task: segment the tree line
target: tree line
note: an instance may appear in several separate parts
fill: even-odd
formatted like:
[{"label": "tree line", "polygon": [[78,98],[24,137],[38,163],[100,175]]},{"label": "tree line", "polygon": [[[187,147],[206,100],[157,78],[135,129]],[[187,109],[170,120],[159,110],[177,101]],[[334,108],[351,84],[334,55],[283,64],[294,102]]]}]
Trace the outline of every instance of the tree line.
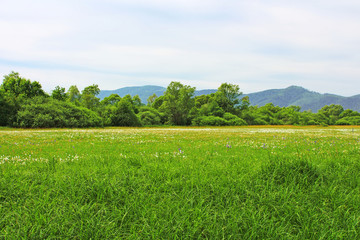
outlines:
[{"label": "tree line", "polygon": [[157,125],[230,126],[257,125],[360,125],[360,113],[349,109],[345,110],[341,105],[331,105],[325,106],[316,113],[309,111],[300,111],[300,106],[279,107],[269,103],[264,106],[251,106],[248,97],[243,97],[238,85],[226,83],[221,84],[216,93],[198,96],[194,96],[195,88],[178,82],[171,82],[162,96],[158,96],[154,94],[147,99],[147,103],[142,103],[138,95],[132,96],[128,95],[121,97],[117,94],[113,94],[101,100],[96,96],[101,92],[97,84],[86,87],[80,92],[75,84],[68,89],[58,86],[49,94],[44,91],[40,83],[22,77],[16,72],[12,72],[4,77],[3,82],[0,86],[0,126],[28,128],[43,128],[62,127],[73,128],[115,126],[153,126]]}]

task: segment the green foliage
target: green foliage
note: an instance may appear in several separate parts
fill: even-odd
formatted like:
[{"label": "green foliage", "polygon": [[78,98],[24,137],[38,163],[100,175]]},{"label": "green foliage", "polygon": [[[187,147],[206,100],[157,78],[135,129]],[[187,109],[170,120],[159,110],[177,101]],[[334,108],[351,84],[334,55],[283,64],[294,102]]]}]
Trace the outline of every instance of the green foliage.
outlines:
[{"label": "green foliage", "polygon": [[[112,94],[101,101],[97,96],[100,92],[99,86],[94,84],[84,88],[81,95],[76,85],[71,86],[66,93],[64,88],[57,85],[51,94],[51,99],[68,103],[68,106],[82,106],[98,114],[101,118],[101,122],[108,126],[132,126],[165,124],[170,125],[205,125],[214,126],[273,125],[319,125],[323,126],[334,125],[355,125],[359,124],[360,113],[349,109],[344,110],[342,106],[334,104],[322,107],[316,114],[309,111],[300,112],[300,106],[281,107],[269,102],[263,106],[250,106],[250,101],[248,96],[240,98],[242,94],[238,85],[226,83],[221,84],[216,93],[194,97],[195,88],[176,82],[171,82],[167,88],[163,96],[157,97],[155,93],[149,97],[147,107],[142,102],[138,95],[132,96],[128,94],[122,97],[117,94]],[[49,105],[56,108],[58,102],[42,100],[47,107],[42,108],[35,98],[40,97],[44,99],[49,97],[42,89],[40,83],[20,77],[19,73],[12,72],[5,76],[0,89],[0,126],[18,126],[39,127],[88,126],[101,125],[96,120],[94,124],[86,123],[82,124],[76,123],[79,118],[76,112],[74,116],[66,115],[69,120],[75,119],[73,124],[64,123],[61,116],[63,110],[48,110]],[[281,97],[297,100],[296,92],[305,90],[294,87],[290,87]],[[37,106],[30,107],[31,103]]]},{"label": "green foliage", "polygon": [[160,109],[160,108],[162,105],[165,99],[165,98],[164,96],[160,96],[160,97],[155,98],[154,102],[152,103],[152,107],[156,109]]},{"label": "green foliage", "polygon": [[65,101],[67,98],[66,91],[65,93],[65,88],[59,87],[61,86],[56,86],[54,90],[52,92],[51,97],[53,98],[61,101]]},{"label": "green foliage", "polygon": [[110,119],[111,126],[141,126],[141,122],[140,121],[136,115],[133,109],[132,103],[127,100],[127,98],[123,97],[116,105],[116,106],[111,108],[109,119]]},{"label": "green foliage", "polygon": [[244,126],[248,125],[246,121],[233,114],[229,113],[225,113],[223,117],[226,121],[227,119],[227,125],[232,126]]},{"label": "green foliage", "polygon": [[318,112],[315,116],[314,122],[317,124],[315,125],[322,125],[324,126],[329,124],[330,120],[324,113],[319,112],[319,114]]},{"label": "green foliage", "polygon": [[235,114],[239,108],[240,100],[239,98],[242,94],[238,85],[226,83],[222,83],[218,90],[215,94],[215,99],[220,107],[226,112],[234,113]]},{"label": "green foliage", "polygon": [[192,122],[193,125],[198,126],[224,126],[228,125],[228,122],[223,118],[215,116],[200,116],[202,117],[195,118]]},{"label": "green foliage", "polygon": [[100,92],[99,86],[94,84],[90,86],[84,88],[81,95],[81,105],[89,109],[94,110],[98,107],[100,100],[100,99],[96,97]]},{"label": "green foliage", "polygon": [[164,100],[162,104],[160,109],[167,114],[169,118],[169,122],[176,125],[187,125],[189,120],[188,115],[191,109],[194,105],[194,101],[193,96],[195,90],[196,89],[186,85],[182,85],[181,83],[177,82],[171,82],[164,94]]},{"label": "green foliage", "polygon": [[115,105],[121,100],[121,97],[117,94],[112,94],[109,96],[104,98],[100,103],[102,106]]},{"label": "green foliage", "polygon": [[201,107],[199,111],[199,114],[205,116],[212,116],[223,117],[223,116],[225,112],[218,104],[214,99],[211,99],[210,102],[203,105]]},{"label": "green foliage", "polygon": [[22,104],[29,99],[40,96],[43,97],[47,97],[47,94],[43,91],[41,86],[39,82],[33,81],[20,77],[19,73],[15,72],[12,72],[8,75],[4,76],[3,82],[0,86],[0,126],[11,126],[14,121],[16,121],[16,115]]},{"label": "green foliage", "polygon": [[281,108],[277,106],[275,106],[271,103],[270,103],[258,108],[258,118],[256,119],[260,119],[264,121],[268,124],[273,125],[278,125],[279,123],[278,118],[277,120],[276,115],[280,110],[281,112]]},{"label": "green foliage", "polygon": [[157,97],[157,96],[155,93],[153,94],[152,95],[148,97],[147,102],[147,104],[150,108],[152,106],[155,101]]},{"label": "green foliage", "polygon": [[300,108],[296,106],[291,106],[286,108],[284,107],[279,111],[275,114],[276,117],[281,125],[299,125],[300,123]]},{"label": "green foliage", "polygon": [[46,95],[44,91],[43,91],[40,83],[35,81],[31,82],[30,80],[20,77],[19,73],[15,72],[11,72],[9,75],[5,75],[3,81],[3,83],[0,88],[7,94],[14,98],[31,98],[37,96],[44,96]]},{"label": "green foliage", "polygon": [[6,126],[10,125],[12,116],[16,113],[15,108],[16,107],[12,105],[13,103],[12,101],[8,101],[8,98],[6,98],[4,90],[0,88],[0,126]]},{"label": "green foliage", "polygon": [[343,118],[342,118],[336,121],[335,124],[336,125],[360,125],[360,116],[348,116]]},{"label": "green foliage", "polygon": [[69,87],[67,94],[69,101],[74,103],[75,105],[79,105],[80,103],[81,94],[76,85],[73,85]]},{"label": "green foliage", "polygon": [[215,100],[214,99],[215,94],[212,94],[208,95],[204,95],[196,96],[195,99],[195,107],[197,108],[201,108],[201,106],[202,106],[209,103],[211,100]]},{"label": "green foliage", "polygon": [[325,124],[333,125],[339,119],[341,114],[344,110],[342,106],[340,105],[336,105],[333,104],[325,106],[318,111],[318,113],[323,115],[324,117],[323,116],[324,121],[322,121],[327,123]]},{"label": "green foliage", "polygon": [[299,113],[299,125],[305,126],[308,125],[316,125],[315,118],[316,116],[317,115],[309,111],[305,111],[301,113]]},{"label": "green foliage", "polygon": [[34,128],[49,128],[56,127],[58,128],[67,127],[71,128],[76,127],[102,127],[102,119],[94,112],[82,107],[75,106],[74,104],[49,98],[39,97],[26,101],[21,107],[17,113],[16,117],[16,121],[12,124],[17,127]]},{"label": "green foliage", "polygon": [[133,96],[132,101],[134,105],[138,108],[139,108],[145,104],[142,104],[140,97],[138,95],[134,95],[136,96]]},{"label": "green foliage", "polygon": [[163,115],[158,111],[155,109],[148,107],[142,107],[137,115],[143,125],[147,126],[154,125],[160,125],[164,123]]},{"label": "green foliage", "polygon": [[341,118],[349,117],[360,116],[360,113],[352,110],[350,109],[346,109],[348,110],[344,110],[339,116]]}]

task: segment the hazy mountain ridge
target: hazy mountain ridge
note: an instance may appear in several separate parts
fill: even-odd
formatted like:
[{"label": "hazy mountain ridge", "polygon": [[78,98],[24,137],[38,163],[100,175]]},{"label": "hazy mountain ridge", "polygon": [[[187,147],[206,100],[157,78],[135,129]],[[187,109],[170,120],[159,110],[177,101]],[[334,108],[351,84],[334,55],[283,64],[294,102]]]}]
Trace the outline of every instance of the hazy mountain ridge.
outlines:
[{"label": "hazy mountain ridge", "polygon": [[[284,89],[272,89],[248,94],[244,94],[240,97],[249,96],[251,105],[256,106],[254,105],[262,106],[268,103],[272,103],[276,106],[285,107],[293,105],[300,106],[302,111],[309,110],[316,112],[324,106],[332,104],[340,104],[346,109],[351,109],[356,111],[360,111],[360,94],[355,96],[347,97],[327,93],[323,94],[311,91],[299,86],[291,86]],[[122,97],[128,94],[132,96],[139,95],[143,103],[147,103],[148,97],[154,93],[158,96],[162,96],[166,89],[165,87],[150,85],[145,86],[135,87],[127,87],[114,90],[102,90],[98,97],[102,99],[114,93]],[[214,93],[218,90],[215,89],[195,90],[195,96]]]},{"label": "hazy mountain ridge", "polygon": [[126,87],[114,90],[101,90],[99,95],[97,96],[101,99],[105,99],[104,98],[109,96],[112,94],[117,94],[122,97],[128,94],[132,96],[139,95],[139,96],[143,103],[147,103],[147,98],[155,93],[158,96],[164,95],[163,94],[166,89],[166,88],[160,86],[150,85],[145,85],[147,86],[131,87]]},{"label": "hazy mountain ridge", "polygon": [[275,89],[269,90],[248,94],[243,94],[249,96],[250,101],[251,105],[255,105],[262,106],[268,103],[272,103],[276,106],[285,107],[293,105],[300,106],[302,111],[309,110],[316,112],[324,106],[326,105],[337,104],[342,105],[344,109],[351,109],[356,111],[360,111],[360,95],[357,95],[349,97],[345,97],[333,94],[327,94],[329,93],[321,94],[316,92],[310,91],[304,88],[296,86],[291,86],[284,89]]}]

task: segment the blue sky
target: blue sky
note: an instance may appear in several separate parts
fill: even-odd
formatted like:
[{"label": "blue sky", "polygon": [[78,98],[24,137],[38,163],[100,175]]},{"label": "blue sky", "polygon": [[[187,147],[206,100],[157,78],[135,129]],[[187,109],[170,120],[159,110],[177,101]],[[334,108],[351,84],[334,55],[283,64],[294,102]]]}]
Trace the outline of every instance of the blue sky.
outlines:
[{"label": "blue sky", "polygon": [[149,0],[58,0],[3,0],[0,9],[0,72],[3,76],[13,70],[19,72],[23,77],[40,82],[45,90],[49,92],[58,85],[67,88],[72,85],[77,85],[79,89],[92,84],[98,84],[101,89],[106,90],[115,89],[127,86],[158,85],[166,87],[171,81],[179,81],[198,89],[217,88],[224,82],[238,84],[244,93],[298,85],[314,91],[332,93],[348,96],[360,94],[360,1],[350,0],[337,1],[333,0],[305,0],[301,1],[281,0],[268,1],[264,0]]}]

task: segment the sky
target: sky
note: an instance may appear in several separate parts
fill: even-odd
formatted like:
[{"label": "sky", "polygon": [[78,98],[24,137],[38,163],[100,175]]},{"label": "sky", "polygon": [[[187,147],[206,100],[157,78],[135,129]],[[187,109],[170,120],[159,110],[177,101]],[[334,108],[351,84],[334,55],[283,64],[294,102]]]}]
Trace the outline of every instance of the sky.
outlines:
[{"label": "sky", "polygon": [[294,85],[322,93],[331,93],[347,96],[360,94],[360,1],[356,0],[271,0],[89,0],[1,0],[0,15],[0,73],[2,77],[12,71],[19,72],[22,77],[40,82],[46,92],[51,92],[57,85],[66,88],[75,84],[80,90],[89,85],[96,84],[103,90],[112,90],[128,86],[158,85],[166,88],[172,80],[201,89],[217,88],[225,82],[239,85],[241,92],[248,93],[271,89],[285,88]]}]

